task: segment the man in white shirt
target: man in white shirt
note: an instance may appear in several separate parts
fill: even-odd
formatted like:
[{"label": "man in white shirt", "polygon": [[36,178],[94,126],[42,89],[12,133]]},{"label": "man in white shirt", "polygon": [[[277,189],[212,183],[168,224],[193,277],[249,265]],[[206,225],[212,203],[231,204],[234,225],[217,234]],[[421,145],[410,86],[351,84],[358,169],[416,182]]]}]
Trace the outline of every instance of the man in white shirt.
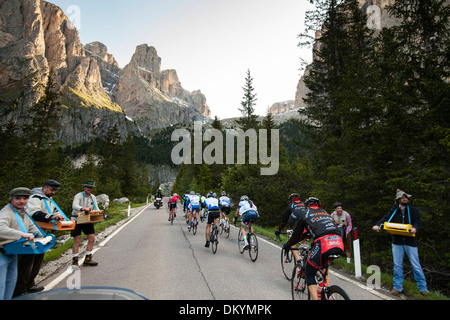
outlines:
[{"label": "man in white shirt", "polygon": [[[95,267],[99,264],[92,260],[92,253],[95,241],[95,228],[93,223],[89,224],[77,224],[74,230],[71,231],[71,236],[74,237],[72,266],[78,267],[79,247],[81,240],[81,234],[82,232],[87,236],[88,240],[85,259],[83,263],[84,266],[91,266]],[[98,203],[96,197],[91,192],[96,187],[93,181],[87,181],[83,186],[84,188],[84,192],[78,193],[74,198],[72,206],[73,211],[72,214],[72,220],[76,221],[79,212],[84,212],[88,213],[93,210],[98,210]]]}]

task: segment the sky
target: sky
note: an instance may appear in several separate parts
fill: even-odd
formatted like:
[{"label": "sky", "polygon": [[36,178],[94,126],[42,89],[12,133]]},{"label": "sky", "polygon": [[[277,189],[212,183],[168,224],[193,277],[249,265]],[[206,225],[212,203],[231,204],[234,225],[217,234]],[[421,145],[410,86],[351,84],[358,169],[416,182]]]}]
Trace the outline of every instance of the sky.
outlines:
[{"label": "sky", "polygon": [[128,64],[138,45],[145,44],[155,47],[162,60],[162,70],[175,69],[183,88],[189,91],[200,90],[205,95],[212,114],[220,119],[242,116],[239,110],[243,98],[246,73],[250,70],[257,99],[254,112],[259,115],[265,115],[268,108],[275,103],[294,99],[298,82],[302,75],[300,58],[312,61],[312,49],[299,49],[297,36],[304,30],[303,24],[306,11],[312,8],[308,0],[130,0],[124,1],[110,0],[47,0],[61,7],[78,29],[81,41],[84,45],[98,40],[108,47],[108,52],[114,56],[122,69]]}]

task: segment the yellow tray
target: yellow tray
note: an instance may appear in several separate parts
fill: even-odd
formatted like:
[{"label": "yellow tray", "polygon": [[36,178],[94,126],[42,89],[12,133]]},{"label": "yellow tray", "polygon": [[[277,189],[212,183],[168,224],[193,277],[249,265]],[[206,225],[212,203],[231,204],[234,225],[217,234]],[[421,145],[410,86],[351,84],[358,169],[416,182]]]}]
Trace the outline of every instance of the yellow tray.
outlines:
[{"label": "yellow tray", "polygon": [[404,236],[415,237],[416,235],[411,233],[412,225],[408,224],[404,224],[392,223],[385,222],[384,227],[385,230],[391,234],[396,235],[400,235]]}]

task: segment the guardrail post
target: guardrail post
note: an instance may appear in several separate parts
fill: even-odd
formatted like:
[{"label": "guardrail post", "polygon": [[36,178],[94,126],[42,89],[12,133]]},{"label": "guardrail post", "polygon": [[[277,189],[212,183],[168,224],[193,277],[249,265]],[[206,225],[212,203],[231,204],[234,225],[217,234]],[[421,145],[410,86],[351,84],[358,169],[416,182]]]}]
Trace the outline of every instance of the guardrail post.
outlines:
[{"label": "guardrail post", "polygon": [[361,264],[360,247],[360,243],[358,231],[358,228],[355,228],[352,230],[353,234],[353,245],[354,259],[355,273],[355,277],[360,278],[362,277]]}]

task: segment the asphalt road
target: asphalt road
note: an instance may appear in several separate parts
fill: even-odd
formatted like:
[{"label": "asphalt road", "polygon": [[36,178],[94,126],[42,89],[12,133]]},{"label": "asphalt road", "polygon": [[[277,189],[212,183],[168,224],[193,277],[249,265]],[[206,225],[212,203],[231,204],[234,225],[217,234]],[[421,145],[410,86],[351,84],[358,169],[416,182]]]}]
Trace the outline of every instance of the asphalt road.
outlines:
[{"label": "asphalt road", "polygon": [[[213,254],[210,248],[204,248],[206,223],[200,223],[198,232],[195,236],[188,230],[180,209],[174,225],[170,225],[166,208],[156,209],[151,205],[140,212],[128,223],[96,248],[94,259],[99,262],[99,267],[81,267],[77,273],[67,269],[44,282],[47,290],[77,285],[83,287],[101,286],[127,288],[135,291],[152,300],[291,300],[290,285],[282,273],[280,263],[280,246],[259,238],[259,257],[255,263],[251,262],[247,251],[243,254],[239,253],[237,243],[238,228],[232,228],[229,240],[220,235],[217,254]],[[353,300],[384,300],[385,296],[369,291],[363,286],[345,277],[333,272],[331,282],[344,288]]]}]

